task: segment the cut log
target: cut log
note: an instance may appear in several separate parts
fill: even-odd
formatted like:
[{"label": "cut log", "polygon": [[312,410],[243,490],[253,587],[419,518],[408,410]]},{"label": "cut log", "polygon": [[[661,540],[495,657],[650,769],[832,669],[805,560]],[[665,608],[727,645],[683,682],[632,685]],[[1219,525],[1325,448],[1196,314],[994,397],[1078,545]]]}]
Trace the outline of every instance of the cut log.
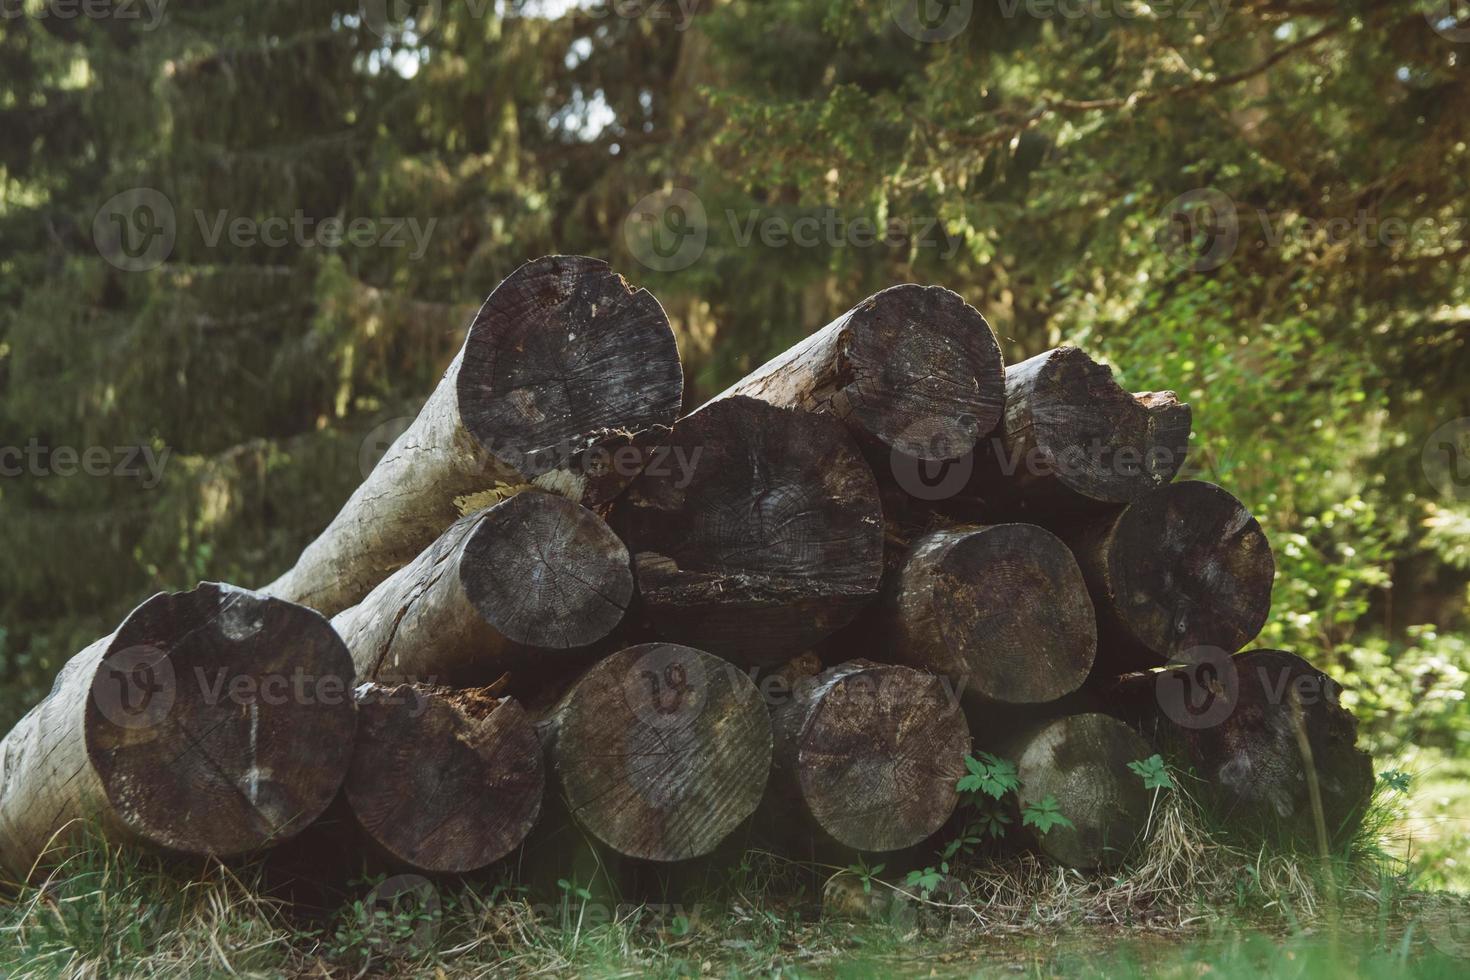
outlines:
[{"label": "cut log", "polygon": [[577,256],[552,256],[524,264],[496,288],[474,318],[464,346],[411,426],[400,436],[323,533],[307,547],[294,567],[265,588],[268,593],[311,606],[330,616],[356,603],[391,573],[411,561],[461,515],[523,485],[534,485],[600,510],[641,470],[650,447],[676,418],[682,401],[682,372],[672,331],[658,302],[646,290],[634,290],[603,261]]},{"label": "cut log", "polygon": [[889,576],[878,611],[884,636],[884,658],[946,676],[966,695],[989,702],[1031,704],[1059,699],[1080,687],[1090,673],[1097,647],[1095,615],[1083,577],[1069,548],[1048,531],[1026,523],[988,526],[967,525],[930,532],[916,539],[895,574]]},{"label": "cut log", "polygon": [[361,679],[463,686],[488,684],[507,671],[541,666],[551,652],[579,649],[602,639],[618,625],[631,598],[633,582],[628,551],[596,514],[562,497],[538,491],[526,491],[454,523],[429,549],[376,587],[361,603],[337,615],[332,622],[348,646]]},{"label": "cut log", "polygon": [[989,506],[1041,523],[1055,522],[1061,515],[1094,512],[1134,500],[1169,483],[1185,462],[1191,428],[1191,409],[1170,391],[1129,394],[1116,383],[1109,367],[1097,363],[1077,347],[1063,346],[1006,368],[1004,419],[976,458],[976,468],[967,492],[982,497]]},{"label": "cut log", "polygon": [[993,430],[1002,413],[1004,389],[1002,357],[994,333],[982,315],[957,294],[941,287],[904,284],[882,290],[742,379],[718,397],[745,395],[782,407],[824,412],[843,420],[861,444],[874,444],[924,462],[951,459],[969,454],[978,439]]},{"label": "cut log", "polygon": [[713,402],[680,421],[666,446],[680,465],[650,465],[619,502],[613,521],[633,552],[641,609],[657,637],[693,645],[743,663],[779,663],[850,621],[877,592],[882,576],[882,515],[875,479],[842,425],[832,417],[776,407],[736,395]]},{"label": "cut log", "polygon": [[343,794],[365,837],[396,863],[429,873],[465,873],[484,867],[512,852],[526,838],[540,813],[545,779],[541,748],[533,724],[518,702],[479,691],[367,684],[358,689],[359,733]]},{"label": "cut log", "polygon": [[1164,487],[1068,536],[1098,613],[1099,645],[1095,676],[1110,676],[1171,663],[1192,650],[1209,647],[1233,654],[1257,635],[1268,617],[1275,566],[1271,548],[1259,524],[1238,500],[1216,485],[1188,480]]},{"label": "cut log", "polygon": [[[1316,784],[1326,836],[1334,847],[1350,839],[1360,822],[1372,792],[1373,773],[1370,755],[1356,746],[1357,720],[1340,704],[1341,685],[1297,656],[1278,650],[1260,649],[1234,656],[1207,657],[1182,668],[1126,676],[1099,694],[1103,701],[1155,742],[1174,764],[1199,776],[1199,796],[1231,828],[1312,846],[1317,842],[1312,783]],[[1300,735],[1306,736],[1308,750],[1304,758]]]},{"label": "cut log", "polygon": [[1154,752],[1147,742],[1126,724],[1104,713],[1087,713],[1056,719],[1000,744],[996,754],[1015,762],[1021,786],[1016,796],[1023,811],[1050,798],[1071,826],[1056,825],[1042,833],[1034,827],[1026,828],[1040,852],[1057,863],[1079,869],[1115,868],[1130,855],[1146,827],[1152,797],[1139,776],[1128,769],[1128,763],[1148,759]]},{"label": "cut log", "polygon": [[845,848],[877,852],[898,850],[919,843],[937,831],[950,816],[958,800],[956,783],[966,771],[964,761],[971,748],[969,731],[955,691],[943,679],[908,667],[857,660],[834,667],[795,686],[771,714],[776,747],[773,774],[782,799],[801,809],[826,836]]},{"label": "cut log", "polygon": [[108,840],[146,845],[180,854],[226,856],[248,852],[298,833],[322,813],[340,788],[350,759],[355,720],[351,658],[326,620],[310,609],[226,585],[206,583],[189,592],[155,595],[132,612],[114,634],[89,646],[63,666],[49,695],[17,724],[0,746],[0,864],[15,880],[29,877],[53,841],[73,836],[87,820]]},{"label": "cut log", "polygon": [[587,831],[620,854],[648,860],[675,861],[706,855],[755,810],[764,791],[771,763],[771,735],[768,714],[753,681],[737,667],[707,653],[678,645],[657,643],[630,647],[594,665],[542,721],[543,740],[572,816]]}]

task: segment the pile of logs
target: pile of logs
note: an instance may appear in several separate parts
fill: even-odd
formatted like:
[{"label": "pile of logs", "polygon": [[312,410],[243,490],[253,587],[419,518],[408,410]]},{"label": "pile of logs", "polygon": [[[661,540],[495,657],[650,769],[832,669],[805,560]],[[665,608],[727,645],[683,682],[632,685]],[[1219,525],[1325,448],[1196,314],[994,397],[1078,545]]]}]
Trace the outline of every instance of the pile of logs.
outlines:
[{"label": "pile of logs", "polygon": [[1007,367],[988,322],[958,295],[938,286],[899,285],[875,294],[687,415],[676,338],[658,302],[593,258],[555,256],[526,263],[493,291],[470,325],[466,342],[417,417],[294,566],[259,592],[215,584],[153,597],[64,667],[51,693],[5,738],[0,762],[0,864],[14,881],[36,875],[82,827],[168,853],[224,857],[269,848],[338,811],[364,854],[425,873],[469,873],[516,851],[540,819],[568,819],[615,853],[661,863],[705,856],[743,824],[801,851],[900,852],[940,835],[956,809],[968,757],[985,751],[1016,764],[1015,808],[1046,802],[1068,819],[1030,841],[1048,859],[1081,869],[1117,866],[1136,849],[1153,797],[1129,765],[1161,751],[1224,822],[1317,845],[1350,835],[1370,793],[1371,769],[1333,682],[1288,652],[1243,649],[1267,621],[1274,575],[1272,551],[1255,517],[1224,488],[1178,476],[1191,438],[1191,410],[1170,392],[1128,393],[1083,350],[1063,346]]}]

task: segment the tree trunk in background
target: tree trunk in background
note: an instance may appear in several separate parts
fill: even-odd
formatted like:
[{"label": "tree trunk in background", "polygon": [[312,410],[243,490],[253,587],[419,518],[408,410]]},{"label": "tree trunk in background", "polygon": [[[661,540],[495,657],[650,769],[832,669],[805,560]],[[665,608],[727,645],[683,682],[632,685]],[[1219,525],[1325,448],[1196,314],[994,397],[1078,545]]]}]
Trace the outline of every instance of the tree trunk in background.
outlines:
[{"label": "tree trunk in background", "polygon": [[1039,852],[1058,863],[1078,869],[1107,869],[1119,866],[1134,848],[1146,827],[1152,797],[1140,776],[1128,769],[1128,763],[1148,759],[1154,751],[1131,727],[1106,714],[1092,713],[1060,717],[1016,736],[1000,738],[992,752],[1016,764],[1020,782],[1018,801],[1023,809],[1052,797],[1058,813],[1072,823],[1071,827],[1056,825],[1043,833],[1033,828],[1028,829]]},{"label": "tree trunk in background", "polygon": [[964,759],[970,750],[969,731],[955,691],[940,678],[906,667],[856,660],[796,682],[771,713],[775,739],[774,788],[780,801],[802,809],[828,837],[845,847],[861,851],[894,851],[919,843],[941,827],[957,804],[956,782],[965,772]]},{"label": "tree trunk in background", "polygon": [[967,455],[1001,418],[1005,384],[1000,349],[988,322],[956,293],[941,287],[903,284],[880,291],[735,384],[717,398],[743,394],[774,405],[832,414],[846,424],[860,443],[925,461],[952,459]]},{"label": "tree trunk in background", "polygon": [[466,873],[486,866],[508,854],[524,840],[540,814],[545,780],[541,748],[532,722],[515,699],[499,699],[480,690],[448,690],[368,684],[356,692],[360,718],[357,743],[344,788],[345,799],[363,834],[394,861],[428,873]]},{"label": "tree trunk in background", "polygon": [[318,612],[227,585],[206,583],[189,592],[155,595],[132,612],[115,633],[92,644],[63,666],[48,697],[28,713],[0,744],[0,866],[17,880],[28,876],[54,838],[74,837],[87,819],[109,840],[144,844],[182,854],[224,856],[246,853],[299,832],[320,814],[337,794],[350,760],[355,722],[352,663],[340,639]]},{"label": "tree trunk in background", "polygon": [[461,515],[528,483],[595,508],[605,506],[638,472],[648,448],[677,417],[682,400],[682,372],[672,331],[657,301],[646,290],[634,290],[601,260],[575,256],[553,256],[526,263],[497,287],[473,319],[464,347],[411,426],[398,438],[325,531],[306,548],[295,566],[265,590],[332,615],[355,603],[431,543]]},{"label": "tree trunk in background", "polygon": [[430,548],[382,582],[359,604],[338,614],[332,621],[350,650],[360,678],[432,684],[475,685],[490,683],[507,670],[533,669],[555,656],[547,652],[581,648],[604,638],[618,625],[631,598],[633,583],[628,552],[616,535],[592,511],[552,494],[530,490],[455,522]]},{"label": "tree trunk in background", "polygon": [[707,653],[677,645],[656,643],[628,648],[594,665],[546,716],[541,726],[549,758],[574,819],[591,834],[622,855],[656,861],[677,861],[707,854],[756,809],[764,790],[771,764],[771,733],[767,712],[753,681],[737,667]]},{"label": "tree trunk in background", "polygon": [[1187,480],[1160,488],[1119,511],[1067,535],[1090,590],[1098,614],[1099,648],[1095,675],[1108,676],[1164,665],[1200,648],[1216,648],[1228,654],[1237,651],[1258,634],[1269,613],[1275,566],[1270,545],[1257,522],[1236,498],[1213,484]]},{"label": "tree trunk in background", "polygon": [[1008,367],[1005,373],[1005,410],[1002,422],[976,455],[975,470],[964,495],[980,497],[988,509],[1051,526],[1075,513],[1092,513],[1134,500],[1170,482],[1186,460],[1192,415],[1190,407],[1179,402],[1173,392],[1127,393],[1114,381],[1110,368],[1099,364],[1078,348],[1063,346]]},{"label": "tree trunk in background", "polygon": [[885,584],[883,602],[874,609],[883,638],[883,658],[949,677],[962,693],[990,702],[1029,704],[1051,701],[1077,690],[1090,674],[1097,648],[1095,615],[1083,577],[1070,550],[1051,533],[1031,524],[1007,524],[991,526],[966,525],[934,531],[917,537]]},{"label": "tree trunk in background", "polygon": [[[1153,740],[1173,763],[1200,778],[1199,795],[1230,825],[1275,837],[1281,832],[1309,847],[1316,842],[1317,827],[1312,799],[1312,781],[1316,783],[1329,847],[1348,841],[1360,822],[1373,788],[1373,770],[1369,754],[1356,747],[1357,721],[1340,703],[1341,686],[1297,656],[1279,650],[1259,649],[1231,657],[1210,657],[1177,669],[1126,676],[1097,693],[1102,702]],[[1308,766],[1299,733],[1306,735]]]},{"label": "tree trunk in background", "polygon": [[743,663],[778,663],[849,622],[878,589],[882,572],[882,516],[875,479],[841,424],[830,417],[777,407],[735,395],[712,402],[679,422],[668,442],[618,504],[613,521],[633,552],[641,610],[656,635],[672,641],[688,643]]}]

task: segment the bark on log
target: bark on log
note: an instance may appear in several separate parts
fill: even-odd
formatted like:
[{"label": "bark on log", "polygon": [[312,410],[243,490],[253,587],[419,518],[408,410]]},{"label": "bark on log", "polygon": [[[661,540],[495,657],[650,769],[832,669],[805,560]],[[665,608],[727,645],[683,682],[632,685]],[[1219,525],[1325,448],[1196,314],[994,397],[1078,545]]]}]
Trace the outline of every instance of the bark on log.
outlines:
[{"label": "bark on log", "polygon": [[1050,532],[1028,523],[987,526],[967,525],[933,531],[916,538],[901,564],[884,586],[884,599],[878,609],[885,637],[884,658],[948,677],[963,694],[989,702],[1029,704],[1051,701],[1075,691],[1089,677],[1097,647],[1095,614],[1082,574],[1070,550]]},{"label": "bark on log", "polygon": [[993,332],[981,314],[955,293],[941,287],[904,284],[882,290],[742,379],[717,398],[743,394],[777,406],[829,413],[844,421],[861,444],[874,444],[923,461],[959,458],[972,450],[977,440],[992,430],[1001,416],[1004,391],[1002,356]]},{"label": "bark on log", "polygon": [[976,469],[966,494],[982,497],[988,506],[1043,523],[1055,521],[1061,515],[1093,512],[1133,500],[1169,483],[1185,462],[1191,428],[1192,410],[1170,391],[1129,394],[1116,383],[1109,367],[1097,363],[1077,347],[1063,346],[1006,368],[1005,410],[1002,422],[977,454]]},{"label": "bark on log", "polygon": [[350,758],[355,722],[352,663],[341,641],[318,612],[227,585],[206,583],[189,592],[155,595],[133,611],[113,634],[90,645],[62,667],[49,695],[17,724],[0,745],[0,866],[17,880],[29,876],[53,840],[73,835],[89,820],[105,838],[191,855],[229,856],[247,852],[297,833],[322,813],[340,788]]},{"label": "bark on log", "polygon": [[708,653],[672,644],[653,643],[628,648],[594,665],[542,721],[543,740],[572,816],[582,827],[617,852],[630,857],[660,861],[675,861],[706,855],[754,811],[763,794],[771,764],[771,733],[767,712],[753,681],[737,667]]},{"label": "bark on log", "polygon": [[1038,851],[1058,863],[1080,869],[1115,868],[1131,853],[1145,828],[1150,808],[1150,795],[1139,776],[1127,769],[1130,762],[1148,759],[1154,751],[1129,725],[1105,714],[1087,713],[1055,719],[1016,738],[1001,741],[997,754],[1016,763],[1020,782],[1018,801],[1023,809],[1051,797],[1057,802],[1057,809],[1073,826],[1055,825],[1042,834],[1028,827]]},{"label": "bark on log", "polygon": [[358,826],[371,842],[395,862],[429,873],[464,873],[483,868],[511,852],[526,838],[540,813],[545,779],[541,748],[533,724],[518,702],[478,692],[367,684],[358,689],[359,732],[343,795]]},{"label": "bark on log", "polygon": [[[1312,783],[1316,783],[1329,844],[1338,845],[1352,838],[1372,793],[1373,773],[1370,756],[1356,746],[1357,721],[1340,703],[1341,685],[1297,656],[1279,650],[1259,649],[1231,657],[1209,657],[1182,668],[1126,676],[1099,694],[1106,705],[1137,726],[1181,769],[1191,769],[1201,780],[1199,796],[1230,826],[1280,840],[1281,834],[1310,847],[1317,842]],[[1299,731],[1307,736],[1309,767],[1299,741]]]},{"label": "bark on log", "polygon": [[645,289],[634,290],[603,261],[577,256],[552,256],[524,264],[494,290],[471,323],[465,345],[411,426],[400,436],[323,533],[305,549],[296,565],[264,590],[333,615],[361,600],[371,589],[430,545],[444,529],[494,492],[531,484],[600,510],[639,472],[649,448],[676,419],[682,400],[682,372],[672,331],[658,302]]},{"label": "bark on log", "polygon": [[1170,663],[1192,650],[1211,646],[1232,654],[1256,636],[1268,617],[1275,565],[1270,546],[1258,523],[1238,500],[1216,485],[1186,480],[1161,488],[1067,537],[1087,582],[1098,614],[1099,642],[1095,676],[1111,676]]},{"label": "bark on log", "polygon": [[359,603],[331,620],[350,650],[359,676],[366,680],[466,686],[486,685],[507,671],[543,666],[553,651],[575,650],[603,639],[618,625],[630,600],[633,586],[629,554],[620,540],[596,514],[564,498],[538,491],[527,491],[458,521],[414,561],[391,575]]},{"label": "bark on log", "polygon": [[677,466],[655,459],[619,503],[613,521],[633,551],[641,609],[656,636],[692,645],[743,663],[779,663],[850,621],[877,592],[882,573],[882,516],[875,479],[841,424],[830,417],[781,408],[736,395],[713,402],[680,421],[666,446]]},{"label": "bark on log", "polygon": [[793,687],[790,697],[773,709],[772,722],[776,748],[773,774],[781,799],[801,808],[824,834],[844,847],[865,851],[895,851],[921,842],[942,827],[958,802],[956,783],[965,772],[964,759],[971,747],[969,731],[955,691],[940,678],[908,667],[858,660],[834,667]]}]

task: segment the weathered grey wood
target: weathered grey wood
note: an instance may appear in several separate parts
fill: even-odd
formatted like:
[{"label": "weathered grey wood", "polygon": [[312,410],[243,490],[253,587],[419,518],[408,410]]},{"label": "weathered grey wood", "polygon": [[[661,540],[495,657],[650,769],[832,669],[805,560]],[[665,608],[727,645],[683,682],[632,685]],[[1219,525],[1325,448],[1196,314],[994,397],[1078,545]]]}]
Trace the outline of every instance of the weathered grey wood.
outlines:
[{"label": "weathered grey wood", "polygon": [[772,710],[772,726],[775,736],[774,787],[789,807],[799,807],[826,836],[845,847],[863,851],[893,851],[917,844],[941,828],[958,802],[956,783],[965,772],[964,760],[971,743],[966,720],[953,690],[936,676],[907,667],[856,660],[796,683]]},{"label": "weathered grey wood", "polygon": [[339,790],[350,758],[355,721],[351,659],[325,619],[310,609],[226,585],[206,583],[189,592],[155,595],[133,611],[113,634],[90,645],[62,668],[49,695],[19,722],[0,744],[0,867],[16,881],[31,874],[52,842],[71,839],[89,820],[106,838],[191,855],[234,856],[292,836],[319,816]]},{"label": "weathered grey wood", "polygon": [[687,466],[649,466],[618,503],[612,521],[633,552],[641,612],[656,635],[746,663],[777,663],[847,623],[877,592],[882,573],[882,516],[875,479],[840,422],[828,416],[781,408],[743,396],[729,396],[709,404],[680,421],[665,447]]},{"label": "weathered grey wood", "polygon": [[[1181,668],[1125,676],[1098,693],[1101,700],[1155,742],[1175,766],[1199,778],[1189,788],[1234,830],[1315,846],[1316,830],[1308,773],[1309,767],[1319,788],[1325,830],[1334,847],[1352,838],[1372,794],[1373,772],[1370,755],[1356,746],[1357,721],[1340,702],[1341,685],[1300,658],[1282,650],[1258,649],[1232,657],[1212,656]],[[1299,728],[1308,741],[1311,766],[1304,758],[1298,735]]]},{"label": "weathered grey wood", "polygon": [[378,585],[361,603],[336,615],[332,623],[346,642],[361,678],[431,684],[478,685],[492,682],[504,672],[543,663],[557,652],[587,646],[607,636],[620,623],[633,591],[629,552],[597,514],[564,498],[536,490],[528,490],[454,523],[430,548]]},{"label": "weathered grey wood", "polygon": [[764,791],[771,764],[771,733],[767,712],[753,681],[737,667],[708,653],[673,644],[655,643],[627,648],[594,665],[546,716],[540,725],[549,758],[572,816],[583,828],[617,852],[630,857],[675,862],[709,853],[755,810]]},{"label": "weathered grey wood", "polygon": [[1097,647],[1095,614],[1084,579],[1070,550],[1052,533],[1029,524],[964,525],[932,531],[916,538],[885,583],[883,600],[876,609],[884,658],[948,677],[965,695],[991,702],[1030,704],[1051,701],[1075,691],[1089,677]]},{"label": "weathered grey wood", "polygon": [[473,320],[463,348],[411,426],[395,442],[323,533],[305,549],[295,566],[264,589],[332,615],[361,600],[374,587],[425,549],[457,518],[520,486],[533,484],[598,510],[618,494],[641,468],[650,444],[676,419],[682,400],[682,372],[672,331],[658,302],[646,290],[636,290],[600,260],[577,256],[551,256],[524,264],[495,289]]},{"label": "weathered grey wood", "polygon": [[942,287],[905,284],[883,289],[739,381],[720,396],[745,395],[779,406],[828,413],[842,420],[861,442],[872,443],[925,461],[961,457],[998,423],[1003,403],[1002,355],[992,330],[981,314],[955,293]]},{"label": "weathered grey wood", "polygon": [[1116,383],[1109,368],[1096,362],[1078,348],[1065,345],[1006,368],[1004,417],[976,459],[976,468],[966,493],[982,497],[989,506],[1047,525],[1066,514],[1094,512],[1134,500],[1170,482],[1186,460],[1192,413],[1171,391],[1129,394]]},{"label": "weathered grey wood", "polygon": [[477,691],[399,685],[390,687],[369,683],[356,691],[360,717],[356,746],[344,788],[345,800],[359,828],[375,846],[397,863],[429,873],[464,873],[482,868],[512,852],[527,837],[541,811],[545,778],[542,753],[534,726],[518,702]]},{"label": "weathered grey wood", "polygon": [[1275,564],[1269,543],[1259,524],[1238,500],[1216,485],[1195,481],[1185,481],[1165,486],[1067,536],[1091,592],[1098,615],[1099,643],[1095,674],[1105,676],[1164,665],[1197,648],[1214,648],[1233,654],[1258,634],[1269,613]]},{"label": "weathered grey wood", "polygon": [[1131,727],[1104,713],[1086,713],[1054,719],[1011,738],[1001,740],[994,753],[1015,763],[1021,785],[1017,795],[1020,808],[1038,804],[1049,797],[1056,801],[1058,810],[1073,826],[1054,826],[1044,833],[1027,828],[1038,851],[1057,863],[1080,869],[1116,868],[1133,852],[1147,824],[1151,796],[1140,777],[1128,769],[1128,763],[1148,759],[1154,751]]}]

